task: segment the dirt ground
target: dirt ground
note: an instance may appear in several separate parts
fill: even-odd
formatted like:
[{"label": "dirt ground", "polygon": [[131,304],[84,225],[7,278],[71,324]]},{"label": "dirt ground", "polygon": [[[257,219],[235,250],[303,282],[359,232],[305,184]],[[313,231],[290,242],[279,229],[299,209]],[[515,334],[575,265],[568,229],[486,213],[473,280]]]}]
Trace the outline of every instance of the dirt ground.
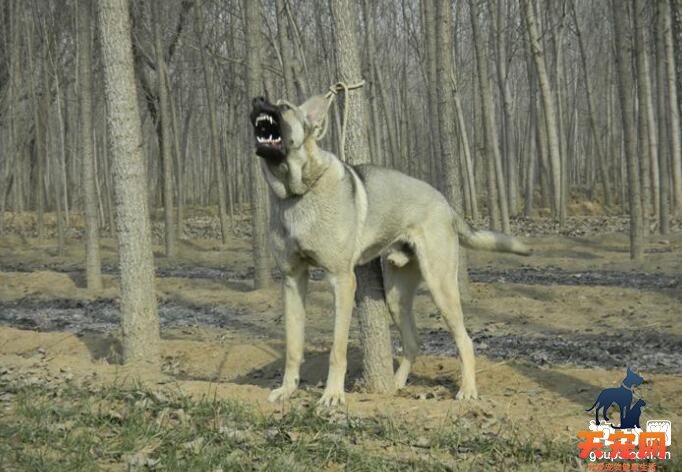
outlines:
[{"label": "dirt ground", "polygon": [[[677,432],[682,415],[682,234],[648,237],[645,261],[636,263],[629,260],[627,235],[599,230],[622,229],[622,221],[585,219],[572,218],[572,229],[558,232],[550,223],[516,222],[515,231],[535,249],[531,258],[468,251],[471,277],[470,296],[464,305],[466,324],[476,346],[479,401],[455,401],[459,368],[455,348],[426,290],[421,292],[414,307],[424,349],[405,389],[391,398],[365,393],[359,383],[358,322],[353,323],[349,361],[347,408],[351,416],[387,415],[407,424],[440,424],[460,416],[470,416],[481,429],[515,428],[529,437],[577,441],[577,431],[585,430],[593,414],[586,411],[603,388],[619,386],[629,365],[646,380],[634,392],[648,403],[642,411],[642,423],[653,418],[673,421],[672,457],[682,454],[682,433]],[[251,255],[246,231],[239,231],[224,248],[215,239],[195,238],[181,241],[177,259],[164,259],[161,245],[155,247],[157,270],[156,286],[162,323],[164,386],[200,397],[228,398],[245,402],[266,413],[313,403],[321,396],[331,335],[331,295],[320,273],[313,274],[306,327],[306,352],[301,389],[287,405],[271,405],[266,400],[270,388],[280,381],[283,365],[283,332],[282,303],[277,282],[267,290],[251,291]],[[77,234],[70,239],[63,256],[57,253],[55,240],[39,241],[16,232],[0,238],[0,394],[4,381],[97,383],[117,381],[127,375],[120,362],[115,241],[102,240],[105,289],[96,295],[84,288],[83,245]],[[399,357],[399,342],[394,331],[394,344]]]}]

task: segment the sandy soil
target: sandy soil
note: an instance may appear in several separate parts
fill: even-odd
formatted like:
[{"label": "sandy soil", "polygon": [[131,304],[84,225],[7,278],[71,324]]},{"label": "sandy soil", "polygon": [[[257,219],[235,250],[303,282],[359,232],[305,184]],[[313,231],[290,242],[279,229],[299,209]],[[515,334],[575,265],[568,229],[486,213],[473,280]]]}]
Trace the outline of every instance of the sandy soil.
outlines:
[{"label": "sandy soil", "polygon": [[[400,421],[439,424],[456,416],[468,416],[483,429],[515,428],[531,437],[577,440],[577,431],[585,429],[593,415],[585,412],[603,388],[619,386],[629,364],[646,380],[635,392],[647,401],[641,419],[670,419],[673,423],[673,456],[682,453],[682,436],[674,430],[682,418],[682,308],[682,235],[649,238],[645,262],[630,262],[625,234],[535,235],[529,230],[525,238],[536,250],[531,258],[469,252],[472,281],[469,298],[464,307],[467,326],[476,344],[480,401],[459,402],[452,399],[457,387],[459,366],[455,349],[427,292],[420,293],[415,308],[424,346],[407,388],[390,398],[364,393],[358,382],[360,363],[356,321],[353,326],[348,379],[348,411],[353,415],[392,415]],[[251,269],[248,239],[237,235],[224,249],[213,239],[182,240],[178,257],[171,261],[161,257],[161,247],[156,247],[158,274],[156,287],[162,321],[164,375],[157,388],[178,389],[195,395],[239,399],[267,412],[313,403],[320,396],[327,369],[328,344],[331,336],[331,295],[323,279],[311,282],[302,388],[288,405],[272,405],[265,402],[269,390],[281,377],[283,345],[282,303],[277,283],[267,290],[251,291],[249,275]],[[58,255],[54,240],[43,241],[11,235],[0,239],[0,381],[101,383],[124,380],[128,374],[120,364],[115,243],[109,239],[102,242],[106,289],[96,294],[84,289],[82,242],[72,239],[63,255]]]}]

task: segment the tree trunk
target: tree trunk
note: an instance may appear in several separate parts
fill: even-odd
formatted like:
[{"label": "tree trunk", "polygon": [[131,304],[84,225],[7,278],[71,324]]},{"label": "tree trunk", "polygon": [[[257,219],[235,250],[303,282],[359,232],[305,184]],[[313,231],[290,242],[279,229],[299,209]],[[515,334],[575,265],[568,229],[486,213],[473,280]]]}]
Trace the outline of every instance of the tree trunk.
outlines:
[{"label": "tree trunk", "polygon": [[199,25],[204,24],[200,14],[200,4],[196,3],[194,8],[195,12],[195,29],[197,37],[199,41],[199,53],[203,72],[208,114],[210,139],[209,139],[211,158],[215,170],[218,193],[218,207],[222,241],[223,245],[227,244],[228,238],[228,220],[227,215],[225,183],[220,155],[220,148],[216,114],[212,80],[205,49],[203,45],[203,35]]},{"label": "tree trunk", "polygon": [[649,142],[651,134],[650,130],[653,123],[649,121],[649,115],[648,110],[652,109],[651,102],[651,94],[649,69],[647,57],[644,26],[640,15],[646,6],[643,0],[632,0],[635,35],[635,53],[637,80],[638,114],[638,130],[640,175],[642,199],[642,224],[644,235],[648,234],[648,220],[651,209],[651,187],[650,168],[652,147]]},{"label": "tree trunk", "polygon": [[109,143],[113,166],[121,281],[121,298],[120,302],[123,338],[123,357],[125,363],[143,367],[158,372],[160,367],[160,338],[155,291],[154,270],[148,202],[146,195],[146,174],[142,143],[141,127],[135,83],[128,5],[128,0],[102,0],[98,2],[100,41],[102,50]]},{"label": "tree trunk", "polygon": [[[665,83],[668,100],[668,110],[670,122],[670,165],[672,169],[672,191],[674,214],[682,214],[682,146],[680,124],[680,112],[678,104],[678,94],[676,78],[674,50],[673,43],[671,11],[669,0],[658,0],[660,5],[659,11],[662,16],[661,22],[664,38],[665,72]],[[677,48],[682,47],[682,45],[677,44]]]},{"label": "tree trunk", "polygon": [[165,254],[168,259],[174,257],[176,252],[176,235],[174,227],[173,195],[173,153],[171,145],[171,115],[168,94],[168,84],[166,84],[166,77],[165,50],[163,46],[160,24],[162,16],[161,11],[164,0],[151,0],[155,51],[157,82],[158,110],[157,119],[157,133],[159,140],[159,150],[162,166],[162,177],[163,185]]},{"label": "tree trunk", "polygon": [[[261,168],[261,159],[252,153],[249,165],[250,172],[252,224],[252,241],[254,264],[254,289],[261,289],[267,287],[271,281],[271,272],[267,228],[268,224],[267,205],[268,194]],[[252,98],[263,94],[261,85],[263,76],[261,64],[261,32],[260,28],[261,20],[260,12],[261,8],[260,0],[244,0],[246,47],[247,54],[246,69],[247,97]]]},{"label": "tree trunk", "polygon": [[589,77],[587,62],[587,55],[585,50],[584,43],[579,24],[575,10],[575,4],[573,4],[572,13],[576,36],[578,40],[582,68],[581,70],[585,87],[587,105],[590,128],[599,167],[600,179],[602,184],[603,202],[606,207],[611,207],[613,203],[607,168],[606,158],[602,141],[597,128],[594,100],[592,93],[592,86]]},{"label": "tree trunk", "polygon": [[660,192],[659,213],[659,230],[661,234],[668,234],[670,230],[670,184],[669,176],[670,172],[668,155],[671,147],[666,145],[669,134],[668,107],[670,102],[666,100],[666,80],[665,49],[665,15],[663,11],[665,7],[664,2],[660,0],[657,2],[656,19],[656,74],[658,139],[659,183]]},{"label": "tree trunk", "polygon": [[471,0],[470,5],[470,13],[479,83],[483,116],[485,149],[486,157],[492,164],[492,170],[495,176],[496,190],[500,212],[500,225],[503,233],[510,233],[509,213],[505,178],[502,165],[491,86],[489,75],[488,60],[482,45],[486,44],[480,29],[477,0]]},{"label": "tree trunk", "polygon": [[544,53],[540,43],[540,37],[537,26],[532,0],[519,0],[524,11],[524,15],[532,56],[534,61],[544,109],[544,120],[548,146],[552,191],[553,212],[555,217],[559,219],[560,225],[564,226],[565,211],[562,212],[561,164],[556,110],[546,65]]},{"label": "tree trunk", "polygon": [[[437,51],[448,51],[442,55],[432,51],[437,58],[436,80],[431,86],[435,96],[439,97],[437,118],[438,128],[438,133],[441,137],[439,153],[443,161],[443,193],[458,214],[463,215],[462,194],[462,180],[456,142],[457,120],[454,100],[456,92],[452,78],[454,73],[454,66],[451,53],[454,49],[452,30],[452,10],[449,2],[440,1],[435,4],[437,29],[436,38]],[[466,251],[461,246],[459,250],[458,274],[460,293],[463,300],[469,299],[469,282],[466,259]],[[427,0],[428,4],[433,0]]]},{"label": "tree trunk", "polygon": [[632,42],[627,25],[627,8],[618,0],[611,0],[611,9],[613,14],[615,31],[614,42],[618,80],[618,88],[621,113],[621,119],[627,164],[627,172],[630,218],[630,258],[640,261],[643,257],[643,233],[639,171],[637,160],[636,128],[634,122],[634,104],[632,99],[633,81],[630,62]]},{"label": "tree trunk", "polygon": [[[356,269],[357,288],[356,295],[356,311],[361,327],[361,344],[363,352],[363,377],[369,390],[378,393],[385,393],[394,391],[392,347],[388,321],[389,317],[385,302],[379,261],[375,261]],[[358,82],[361,78],[361,66],[357,35],[357,21],[349,0],[330,0],[339,80],[349,84]],[[367,102],[364,90],[360,88],[343,97],[345,107],[347,107],[346,140],[343,153],[351,164],[360,164],[369,160],[369,152]]]}]

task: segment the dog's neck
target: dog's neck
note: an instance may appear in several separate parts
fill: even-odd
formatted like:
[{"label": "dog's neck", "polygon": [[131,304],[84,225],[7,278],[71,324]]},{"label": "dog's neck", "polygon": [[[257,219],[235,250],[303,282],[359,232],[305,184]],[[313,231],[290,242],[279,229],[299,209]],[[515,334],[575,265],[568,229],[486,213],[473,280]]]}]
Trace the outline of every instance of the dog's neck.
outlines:
[{"label": "dog's neck", "polygon": [[333,155],[319,148],[313,137],[308,137],[300,148],[294,150],[288,154],[286,159],[276,164],[265,160],[263,168],[266,179],[276,197],[284,199],[303,196],[315,187],[330,168],[335,159]]},{"label": "dog's neck", "polygon": [[622,383],[621,387],[622,387],[630,391],[634,391],[634,386],[629,386],[624,383]]}]

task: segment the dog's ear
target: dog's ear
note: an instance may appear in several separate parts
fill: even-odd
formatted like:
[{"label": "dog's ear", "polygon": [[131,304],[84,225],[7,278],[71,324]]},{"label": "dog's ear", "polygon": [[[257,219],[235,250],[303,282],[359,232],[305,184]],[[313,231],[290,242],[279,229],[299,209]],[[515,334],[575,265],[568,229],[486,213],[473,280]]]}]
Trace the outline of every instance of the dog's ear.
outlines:
[{"label": "dog's ear", "polygon": [[299,107],[303,113],[307,122],[314,127],[322,126],[325,119],[331,102],[322,95],[317,95],[310,98]]}]

